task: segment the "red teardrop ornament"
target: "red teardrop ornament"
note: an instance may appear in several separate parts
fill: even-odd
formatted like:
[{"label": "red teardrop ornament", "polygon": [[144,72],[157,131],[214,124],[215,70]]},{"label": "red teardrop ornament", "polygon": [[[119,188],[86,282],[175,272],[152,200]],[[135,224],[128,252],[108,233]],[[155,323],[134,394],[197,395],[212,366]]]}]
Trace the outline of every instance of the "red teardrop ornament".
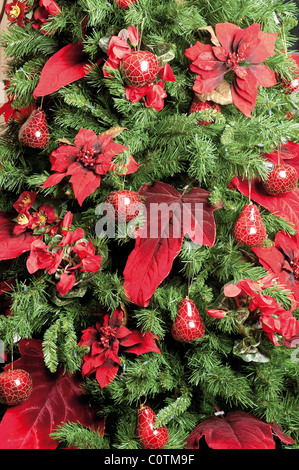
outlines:
[{"label": "red teardrop ornament", "polygon": [[25,122],[20,128],[18,136],[19,142],[23,145],[28,147],[35,148],[43,149],[47,147],[49,143],[49,133],[47,125],[46,115],[43,110],[34,110]]},{"label": "red teardrop ornament", "polygon": [[177,315],[171,329],[171,333],[174,339],[178,341],[188,343],[200,338],[204,335],[205,329],[204,323],[199,313],[193,300],[186,298],[181,300],[179,304],[178,309]]},{"label": "red teardrop ornament", "polygon": [[265,241],[267,237],[266,230],[261,218],[258,206],[254,204],[250,203],[250,204],[245,205],[243,210],[233,229],[233,235],[237,243],[241,245],[256,246],[262,246]]},{"label": "red teardrop ornament", "polygon": [[136,435],[140,443],[144,449],[160,449],[164,447],[167,443],[169,439],[169,435],[167,427],[163,426],[157,429],[154,428],[155,414],[152,409],[148,406],[142,406],[137,410],[137,418]]}]

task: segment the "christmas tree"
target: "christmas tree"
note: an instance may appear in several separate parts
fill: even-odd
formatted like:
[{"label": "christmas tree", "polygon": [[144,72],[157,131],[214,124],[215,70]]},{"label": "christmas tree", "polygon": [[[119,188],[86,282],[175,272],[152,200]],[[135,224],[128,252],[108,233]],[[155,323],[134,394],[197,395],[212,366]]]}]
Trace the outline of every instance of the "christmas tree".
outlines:
[{"label": "christmas tree", "polygon": [[226,449],[299,448],[298,354],[299,336],[299,192],[297,185],[299,170],[299,126],[298,119],[299,61],[292,32],[298,21],[295,1],[208,0],[9,0],[4,7],[10,25],[0,38],[9,67],[4,79],[7,101],[0,111],[5,120],[0,139],[0,244],[1,304],[0,327],[0,447],[4,449],[197,449],[203,446]]}]

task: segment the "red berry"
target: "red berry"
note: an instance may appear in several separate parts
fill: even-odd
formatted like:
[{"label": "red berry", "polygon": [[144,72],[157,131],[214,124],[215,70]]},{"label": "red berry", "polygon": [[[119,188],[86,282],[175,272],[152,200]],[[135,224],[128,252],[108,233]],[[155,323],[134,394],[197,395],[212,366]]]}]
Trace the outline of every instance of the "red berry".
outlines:
[{"label": "red berry", "polygon": [[[214,110],[220,113],[221,113],[221,107],[217,104],[211,101],[207,101],[203,102],[201,101],[195,96],[191,105],[189,112],[189,114],[194,113],[198,113],[198,115],[203,111],[210,110]],[[205,126],[210,124],[213,123],[213,119],[205,119],[207,120],[202,120],[198,121],[199,124]]]},{"label": "red berry", "polygon": [[136,435],[139,441],[143,448],[148,449],[160,449],[164,447],[167,443],[169,439],[168,429],[164,426],[157,429],[154,428],[155,414],[152,409],[148,406],[141,406],[137,413],[137,418]]},{"label": "red berry", "polygon": [[110,204],[113,206],[113,210],[107,212],[110,217],[114,217],[116,220],[120,220],[128,222],[134,218],[138,215],[142,207],[142,199],[140,195],[136,192],[126,190],[120,191],[115,191],[109,194],[106,198],[105,202]]},{"label": "red berry", "polygon": [[134,51],[121,62],[121,70],[128,85],[135,87],[140,87],[151,84],[156,78],[158,74],[159,70],[158,60],[155,55],[150,52],[146,51]]},{"label": "red berry", "polygon": [[279,196],[283,195],[296,189],[297,187],[297,173],[296,169],[292,166],[287,164],[275,164],[272,171],[268,174],[267,179],[262,183],[267,192],[272,195]]},{"label": "red berry", "polygon": [[34,110],[29,117],[25,122],[20,128],[18,136],[19,141],[22,145],[27,146],[32,148],[36,148],[43,149],[47,147],[49,143],[49,133],[47,125],[46,115],[43,110]]},{"label": "red berry", "polygon": [[120,8],[127,9],[129,8],[131,4],[135,2],[137,0],[114,0],[115,2]]},{"label": "red berry", "polygon": [[262,246],[267,237],[267,233],[261,218],[258,206],[254,204],[250,203],[250,204],[245,205],[243,210],[238,220],[235,225],[233,230],[233,234],[235,239],[240,245],[257,246]]},{"label": "red berry", "polygon": [[186,298],[181,300],[179,304],[178,309],[177,315],[171,329],[171,333],[174,339],[181,342],[186,342],[188,343],[200,338],[204,335],[205,331],[205,326],[203,321],[199,313],[193,300]]},{"label": "red berry", "polygon": [[26,371],[19,369],[6,371],[0,374],[0,403],[8,405],[16,405],[21,403],[25,401],[30,395],[32,391],[32,380],[30,374]]}]

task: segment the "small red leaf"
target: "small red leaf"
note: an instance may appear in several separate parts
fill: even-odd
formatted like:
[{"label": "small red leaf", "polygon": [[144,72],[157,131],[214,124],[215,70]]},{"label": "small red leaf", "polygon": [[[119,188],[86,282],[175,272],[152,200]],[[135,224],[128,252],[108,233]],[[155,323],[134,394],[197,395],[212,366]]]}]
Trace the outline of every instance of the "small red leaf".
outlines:
[{"label": "small red leaf", "polygon": [[47,61],[42,70],[39,82],[33,93],[35,99],[39,97],[48,95],[73,82],[86,76],[89,72],[90,63],[87,56],[83,51],[83,43],[79,40],[78,42],[65,46],[56,53]]},{"label": "small red leaf", "polygon": [[16,225],[6,213],[0,211],[0,260],[11,259],[15,258],[19,256],[23,253],[29,251],[31,248],[31,243],[37,238],[29,232],[23,232],[17,235],[13,231]]},{"label": "small red leaf", "polygon": [[273,438],[272,429],[279,438],[284,442],[289,444],[294,443],[290,437],[285,435],[282,431],[278,432],[278,426],[272,423],[270,424],[263,421],[251,414],[239,411],[227,413],[226,417],[210,417],[198,425],[189,435],[186,440],[187,444],[187,449],[199,449],[199,440],[204,436],[208,446],[213,449],[275,449],[275,442]]},{"label": "small red leaf", "polygon": [[[103,429],[103,421],[96,421],[93,411],[84,400],[80,379],[75,375],[64,374],[62,369],[53,374],[45,367],[42,350],[42,344],[40,340],[29,339],[19,341],[19,349],[22,357],[14,362],[14,368],[19,368],[27,371],[31,376],[33,383],[33,390],[29,398],[24,402],[7,410],[0,424],[0,449],[57,449],[58,442],[51,438],[50,435],[58,425],[67,422],[79,422],[86,427],[97,426]],[[6,365],[5,370],[10,366]]]}]

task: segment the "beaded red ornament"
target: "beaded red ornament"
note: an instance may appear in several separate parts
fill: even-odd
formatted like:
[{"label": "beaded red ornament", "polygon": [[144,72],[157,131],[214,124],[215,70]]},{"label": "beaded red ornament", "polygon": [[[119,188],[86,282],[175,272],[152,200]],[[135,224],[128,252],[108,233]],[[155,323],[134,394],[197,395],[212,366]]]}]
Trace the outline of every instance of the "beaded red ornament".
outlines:
[{"label": "beaded red ornament", "polygon": [[233,231],[233,235],[237,243],[241,245],[256,246],[262,246],[267,237],[266,230],[261,218],[258,206],[252,203],[250,203],[245,205],[241,214],[234,227]]},{"label": "beaded red ornament", "polygon": [[205,331],[205,326],[203,321],[199,313],[193,300],[192,300],[187,297],[180,301],[176,317],[171,329],[171,333],[174,339],[180,342],[184,342],[188,343],[200,338],[204,335]]},{"label": "beaded red ornament", "polygon": [[[221,107],[217,104],[211,101],[207,101],[203,102],[201,101],[195,96],[189,110],[189,114],[194,113],[200,113],[207,110],[211,109],[221,113]],[[200,120],[197,122],[201,125],[205,126],[209,125],[213,123],[213,119],[208,119],[204,120]]]},{"label": "beaded red ornament", "polygon": [[107,213],[110,217],[114,217],[116,220],[120,220],[128,222],[134,218],[138,215],[142,207],[142,199],[140,195],[136,192],[128,190],[123,190],[119,191],[115,191],[109,194],[106,198],[105,202],[110,204],[114,207],[112,211],[108,209]]},{"label": "beaded red ornament", "polygon": [[17,405],[25,401],[30,395],[32,391],[32,380],[30,375],[27,371],[20,369],[6,371],[0,374],[0,403],[11,406],[13,405]]},{"label": "beaded red ornament", "polygon": [[297,187],[297,181],[298,181],[296,169],[292,166],[287,164],[274,164],[272,172],[270,171],[265,181],[263,181],[263,185],[266,190],[269,194],[277,196],[281,196],[296,189]]},{"label": "beaded red ornament", "polygon": [[141,405],[137,412],[137,418],[136,435],[141,445],[145,449],[160,449],[164,447],[167,443],[169,439],[169,435],[167,427],[163,426],[157,429],[154,428],[155,418],[155,414],[149,406],[145,406]]},{"label": "beaded red ornament", "polygon": [[46,115],[43,110],[34,110],[25,122],[20,128],[18,136],[19,142],[23,145],[28,147],[35,148],[43,149],[47,147],[49,143],[49,133],[47,125]]},{"label": "beaded red ornament", "polygon": [[146,51],[134,51],[124,59],[121,63],[121,71],[127,84],[133,87],[140,87],[151,84],[156,78],[159,72],[159,68],[158,61],[155,55],[150,52]]}]

